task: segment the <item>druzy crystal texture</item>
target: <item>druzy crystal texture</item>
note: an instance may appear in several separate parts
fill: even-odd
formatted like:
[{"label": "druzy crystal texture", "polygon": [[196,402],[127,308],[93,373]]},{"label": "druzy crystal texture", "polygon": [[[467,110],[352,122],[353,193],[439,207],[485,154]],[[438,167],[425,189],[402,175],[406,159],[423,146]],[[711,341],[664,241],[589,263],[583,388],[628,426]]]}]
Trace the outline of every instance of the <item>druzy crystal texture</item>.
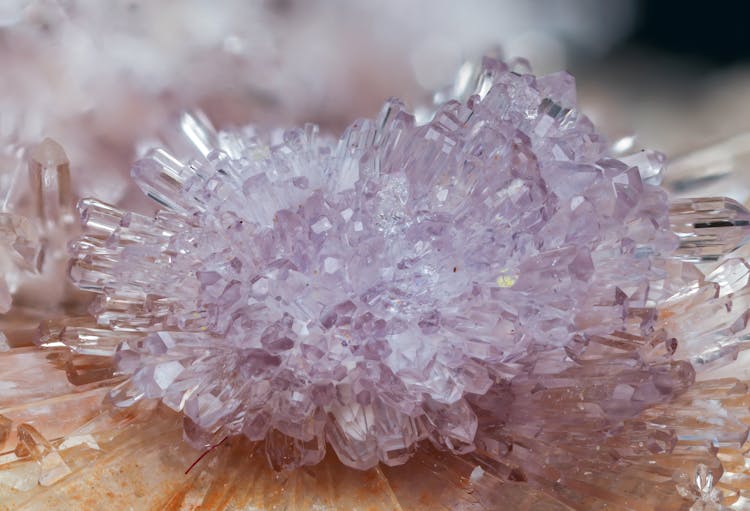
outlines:
[{"label": "druzy crystal texture", "polygon": [[[535,78],[522,60],[504,64],[489,58],[480,66],[463,66],[454,87],[436,94],[436,107],[412,117],[398,101],[388,101],[377,119],[356,121],[337,139],[321,135],[313,125],[299,130],[215,129],[201,113],[186,114],[133,169],[134,179],[159,210],[148,216],[90,198],[79,202],[84,237],[66,232],[68,163],[52,141],[14,156],[39,196],[57,201],[30,201],[24,214],[44,233],[31,247],[43,247],[46,240],[72,238],[70,276],[83,291],[60,310],[48,310],[31,346],[31,335],[2,325],[0,368],[0,509],[282,509],[465,510],[748,510],[750,338],[750,215],[744,205],[727,197],[690,197],[674,183],[700,183],[702,167],[683,163],[665,173],[665,155],[649,151],[622,153],[629,144],[608,144],[576,109],[573,79],[564,73]],[[76,305],[93,296],[89,316]],[[25,301],[14,293],[14,312]]]},{"label": "druzy crystal texture", "polygon": [[[357,468],[404,463],[423,438],[460,454],[474,449],[478,422],[472,402],[508,382],[508,367],[521,367],[533,354],[536,366],[573,341],[623,330],[632,304],[647,308],[649,282],[663,278],[666,270],[655,262],[675,253],[679,238],[671,231],[666,193],[640,177],[651,177],[660,159],[651,153],[637,166],[612,158],[592,123],[576,110],[574,80],[565,72],[537,78],[487,58],[468,100],[444,102],[429,122],[419,125],[398,100],[388,101],[377,118],[355,121],[338,140],[322,136],[312,124],[300,129],[262,131],[253,127],[217,132],[198,116],[183,119],[194,156],[182,159],[159,147],[135,164],[131,172],[139,187],[163,208],[151,218],[88,199],[78,205],[87,235],[74,243],[70,274],[77,287],[101,294],[91,307],[100,327],[122,332],[126,341],[112,346],[118,371],[132,376],[109,396],[119,406],[154,397],[185,415],[187,437],[206,446],[228,435],[243,434],[253,440],[265,439],[273,466],[288,467],[321,461],[328,443],[343,462]],[[692,375],[691,369],[662,361],[658,369],[629,368],[643,380],[641,402],[654,404],[678,387],[675,371]],[[646,333],[653,324],[643,317],[636,333]],[[648,390],[661,377],[663,392]],[[492,407],[513,408],[500,397]]]}]

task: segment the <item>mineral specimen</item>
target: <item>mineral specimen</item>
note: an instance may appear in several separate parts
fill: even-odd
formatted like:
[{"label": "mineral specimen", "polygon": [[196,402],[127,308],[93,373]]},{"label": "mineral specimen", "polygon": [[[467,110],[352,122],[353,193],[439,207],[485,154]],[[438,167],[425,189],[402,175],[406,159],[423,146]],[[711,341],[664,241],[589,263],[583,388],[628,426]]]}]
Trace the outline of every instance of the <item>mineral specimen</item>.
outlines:
[{"label": "mineral specimen", "polygon": [[[233,433],[265,441],[274,467],[319,462],[328,442],[343,462],[357,468],[404,463],[419,441],[426,438],[457,453],[473,450],[477,419],[467,400],[503,383],[502,366],[522,364],[533,354],[537,368],[577,336],[586,338],[623,330],[629,307],[644,300],[649,284],[665,274],[653,261],[673,254],[679,240],[671,231],[666,193],[641,179],[640,169],[608,156],[606,143],[576,107],[574,80],[565,72],[537,78],[487,58],[469,100],[445,102],[428,123],[419,126],[398,100],[387,102],[378,118],[355,121],[337,141],[320,135],[316,127],[266,132],[250,127],[216,133],[205,121],[187,116],[182,123],[196,157],[182,162],[161,148],[135,164],[131,173],[144,193],[164,207],[152,219],[87,198],[79,206],[87,236],[74,243],[70,275],[78,287],[101,294],[91,309],[101,325],[122,332],[127,340],[116,348],[117,367],[132,378],[110,395],[122,407],[142,398],[156,398],[185,414],[187,436],[204,446]],[[642,389],[642,401],[652,403],[684,386],[677,383],[665,393]],[[666,366],[643,374],[669,380],[674,369]]]},{"label": "mineral specimen", "polygon": [[[665,156],[649,151],[614,157],[588,120],[576,111],[572,79],[564,73],[536,79],[521,60],[505,64],[487,58],[482,67],[464,66],[455,86],[441,94],[436,110],[413,118],[398,101],[389,101],[378,119],[356,121],[339,140],[320,135],[313,125],[297,130],[228,129],[217,133],[201,114],[184,115],[176,132],[164,131],[165,142],[133,167],[136,182],[162,209],[150,217],[87,198],[79,204],[85,235],[71,244],[70,274],[79,287],[97,293],[89,316],[63,315],[40,324],[37,347],[19,347],[18,331],[0,339],[0,409],[0,465],[0,509],[99,508],[101,504],[148,509],[206,508],[211,509],[496,509],[498,501],[519,510],[636,509],[665,511],[747,509],[750,501],[746,488],[750,398],[748,387],[750,266],[747,262],[750,214],[742,204],[726,197],[670,198],[657,186],[664,176]],[[66,197],[67,160],[53,143],[25,153],[38,197]],[[26,215],[43,243],[68,236],[66,203],[34,202]]]}]

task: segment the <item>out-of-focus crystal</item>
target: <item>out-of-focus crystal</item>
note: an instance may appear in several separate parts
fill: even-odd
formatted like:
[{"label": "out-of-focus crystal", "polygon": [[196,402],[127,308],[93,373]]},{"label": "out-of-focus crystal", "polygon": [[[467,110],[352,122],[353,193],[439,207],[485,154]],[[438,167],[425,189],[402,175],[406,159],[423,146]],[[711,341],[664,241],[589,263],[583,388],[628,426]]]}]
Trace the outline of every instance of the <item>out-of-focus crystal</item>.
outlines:
[{"label": "out-of-focus crystal", "polygon": [[680,198],[698,195],[716,195],[729,197],[744,204],[750,196],[746,170],[750,165],[750,132],[745,132],[671,158],[664,185],[671,193]]},{"label": "out-of-focus crystal", "polygon": [[37,214],[43,225],[48,226],[72,222],[73,217],[73,199],[70,176],[70,163],[64,150],[56,141],[47,138],[29,151],[29,173],[31,181],[31,187],[37,209]]},{"label": "out-of-focus crystal", "polygon": [[13,422],[6,417],[0,415],[0,450],[2,450],[10,434]]}]

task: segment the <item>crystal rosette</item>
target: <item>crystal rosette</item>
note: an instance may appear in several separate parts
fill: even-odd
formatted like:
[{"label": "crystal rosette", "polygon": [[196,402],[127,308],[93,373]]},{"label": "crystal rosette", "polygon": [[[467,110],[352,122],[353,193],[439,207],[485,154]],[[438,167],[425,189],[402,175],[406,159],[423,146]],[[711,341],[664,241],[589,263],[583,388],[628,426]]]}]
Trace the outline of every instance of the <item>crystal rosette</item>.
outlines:
[{"label": "crystal rosette", "polygon": [[152,334],[120,344],[115,357],[119,370],[133,375],[117,399],[126,404],[138,398],[158,398],[185,415],[197,433],[244,434],[255,441],[281,434],[296,442],[300,464],[319,461],[328,442],[344,462],[358,468],[404,461],[418,440],[428,438],[459,453],[472,448],[477,421],[466,397],[483,395],[503,377],[495,373],[496,366],[516,362],[531,350],[544,354],[580,335],[603,334],[623,327],[628,296],[641,293],[659,273],[652,265],[655,255],[672,253],[677,241],[670,229],[664,192],[641,181],[637,168],[606,157],[606,147],[587,119],[574,111],[574,81],[564,73],[539,78],[513,73],[502,64],[488,61],[482,81],[491,85],[484,95],[444,104],[429,123],[419,126],[397,101],[387,103],[378,119],[356,121],[337,141],[318,136],[316,127],[260,134],[252,130],[216,133],[197,123],[193,140],[202,157],[182,163],[160,148],[134,166],[132,175],[143,191],[165,208],[152,219],[85,199],[79,208],[89,235],[75,244],[71,276],[78,287],[102,293],[92,309],[100,324]]},{"label": "crystal rosette", "polygon": [[[335,508],[346,491],[333,490],[332,476],[380,480],[374,505],[421,509],[439,502],[447,508],[490,509],[503,499],[521,509],[743,509],[747,504],[745,471],[750,399],[740,371],[746,345],[750,267],[741,257],[726,257],[747,242],[749,213],[729,198],[670,199],[659,184],[666,159],[657,152],[642,152],[615,157],[589,120],[576,109],[574,81],[565,72],[536,78],[522,67],[487,59],[471,77],[471,92],[439,106],[430,120],[418,123],[399,101],[388,101],[377,119],[356,121],[337,139],[321,135],[316,127],[269,131],[254,127],[217,131],[201,116],[186,115],[180,124],[183,138],[150,152],[132,168],[136,184],[161,207],[152,217],[90,199],[79,202],[84,236],[71,243],[70,277],[79,288],[97,293],[88,317],[53,320],[41,325],[37,348],[25,353],[29,364],[53,363],[67,371],[55,403],[78,402],[87,420],[58,427],[47,441],[33,425],[50,420],[49,411],[25,417],[5,408],[7,436],[19,444],[6,465],[37,467],[38,484],[69,489],[94,477],[71,452],[80,452],[97,466],[130,464],[127,448],[144,453],[173,487],[148,505],[184,506],[218,497],[239,505]],[[416,486],[442,500],[423,498],[397,484],[409,472],[417,475]],[[256,477],[255,491],[231,496],[226,491],[245,480],[244,469]],[[279,490],[278,500],[259,500],[260,487]],[[120,412],[101,412],[98,402],[103,397]],[[179,418],[183,436],[204,455],[180,443]],[[304,488],[309,502],[288,488]]]}]

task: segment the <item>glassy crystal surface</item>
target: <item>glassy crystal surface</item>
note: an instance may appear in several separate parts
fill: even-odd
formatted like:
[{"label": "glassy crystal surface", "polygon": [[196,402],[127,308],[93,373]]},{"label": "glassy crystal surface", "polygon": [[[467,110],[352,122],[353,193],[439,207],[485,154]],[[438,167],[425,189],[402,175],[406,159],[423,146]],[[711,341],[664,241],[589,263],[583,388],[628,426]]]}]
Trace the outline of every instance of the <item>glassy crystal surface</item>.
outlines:
[{"label": "glassy crystal surface", "polygon": [[[143,216],[92,198],[78,203],[85,235],[71,243],[70,275],[80,288],[97,293],[88,316],[64,316],[41,323],[33,347],[15,348],[16,332],[1,343],[0,394],[0,509],[135,507],[142,509],[427,509],[496,510],[499,502],[521,510],[643,509],[650,510],[745,509],[750,408],[747,363],[750,267],[745,259],[747,209],[728,198],[669,199],[656,184],[667,174],[660,153],[642,152],[614,159],[614,150],[576,109],[573,79],[564,74],[535,78],[523,62],[504,64],[488,58],[438,110],[417,122],[395,99],[387,103],[378,119],[355,121],[338,140],[320,134],[316,127],[268,131],[253,127],[216,131],[202,114],[183,115],[177,132],[164,133],[169,147],[154,149],[132,169],[138,184],[161,208],[154,216]],[[65,175],[48,144],[49,157],[32,158],[41,177]],[[60,197],[51,178],[47,197]]]},{"label": "glassy crystal surface", "polygon": [[[37,144],[28,147],[0,138],[0,152],[3,146],[10,151],[0,155],[0,272],[0,314],[7,313],[20,297],[19,307],[26,307],[37,320],[42,312],[58,309],[65,299],[66,285],[61,279],[60,269],[67,255],[65,248],[74,219],[73,214],[74,198],[72,193],[69,160],[63,148],[56,142],[48,138]],[[42,286],[46,291],[33,299],[33,304],[29,303],[28,295],[35,295]],[[0,329],[18,328],[0,319]]]},{"label": "glassy crystal surface", "polygon": [[[497,364],[516,363],[533,352],[553,356],[576,335],[603,335],[625,327],[629,303],[663,272],[653,262],[676,248],[664,192],[642,180],[640,167],[608,157],[607,145],[585,116],[576,111],[574,79],[563,72],[539,78],[516,72],[497,60],[485,59],[474,96],[442,105],[429,122],[419,125],[397,100],[387,102],[378,118],[355,121],[337,141],[319,134],[317,127],[265,132],[250,127],[218,133],[199,117],[184,117],[181,127],[193,159],[180,159],[159,148],[135,164],[131,173],[142,190],[164,209],[149,218],[89,199],[79,205],[86,236],[74,244],[70,275],[78,287],[101,294],[91,308],[101,326],[136,334],[118,347],[115,357],[119,370],[132,375],[125,390],[112,395],[123,406],[141,398],[158,398],[190,419],[187,435],[199,444],[230,433],[267,441],[271,452],[289,452],[271,463],[291,466],[318,462],[327,442],[344,463],[359,468],[406,462],[418,441],[428,439],[457,453],[472,451],[478,422],[466,396],[483,396],[499,378],[492,371]],[[643,389],[645,401],[658,401],[658,393]]]}]

